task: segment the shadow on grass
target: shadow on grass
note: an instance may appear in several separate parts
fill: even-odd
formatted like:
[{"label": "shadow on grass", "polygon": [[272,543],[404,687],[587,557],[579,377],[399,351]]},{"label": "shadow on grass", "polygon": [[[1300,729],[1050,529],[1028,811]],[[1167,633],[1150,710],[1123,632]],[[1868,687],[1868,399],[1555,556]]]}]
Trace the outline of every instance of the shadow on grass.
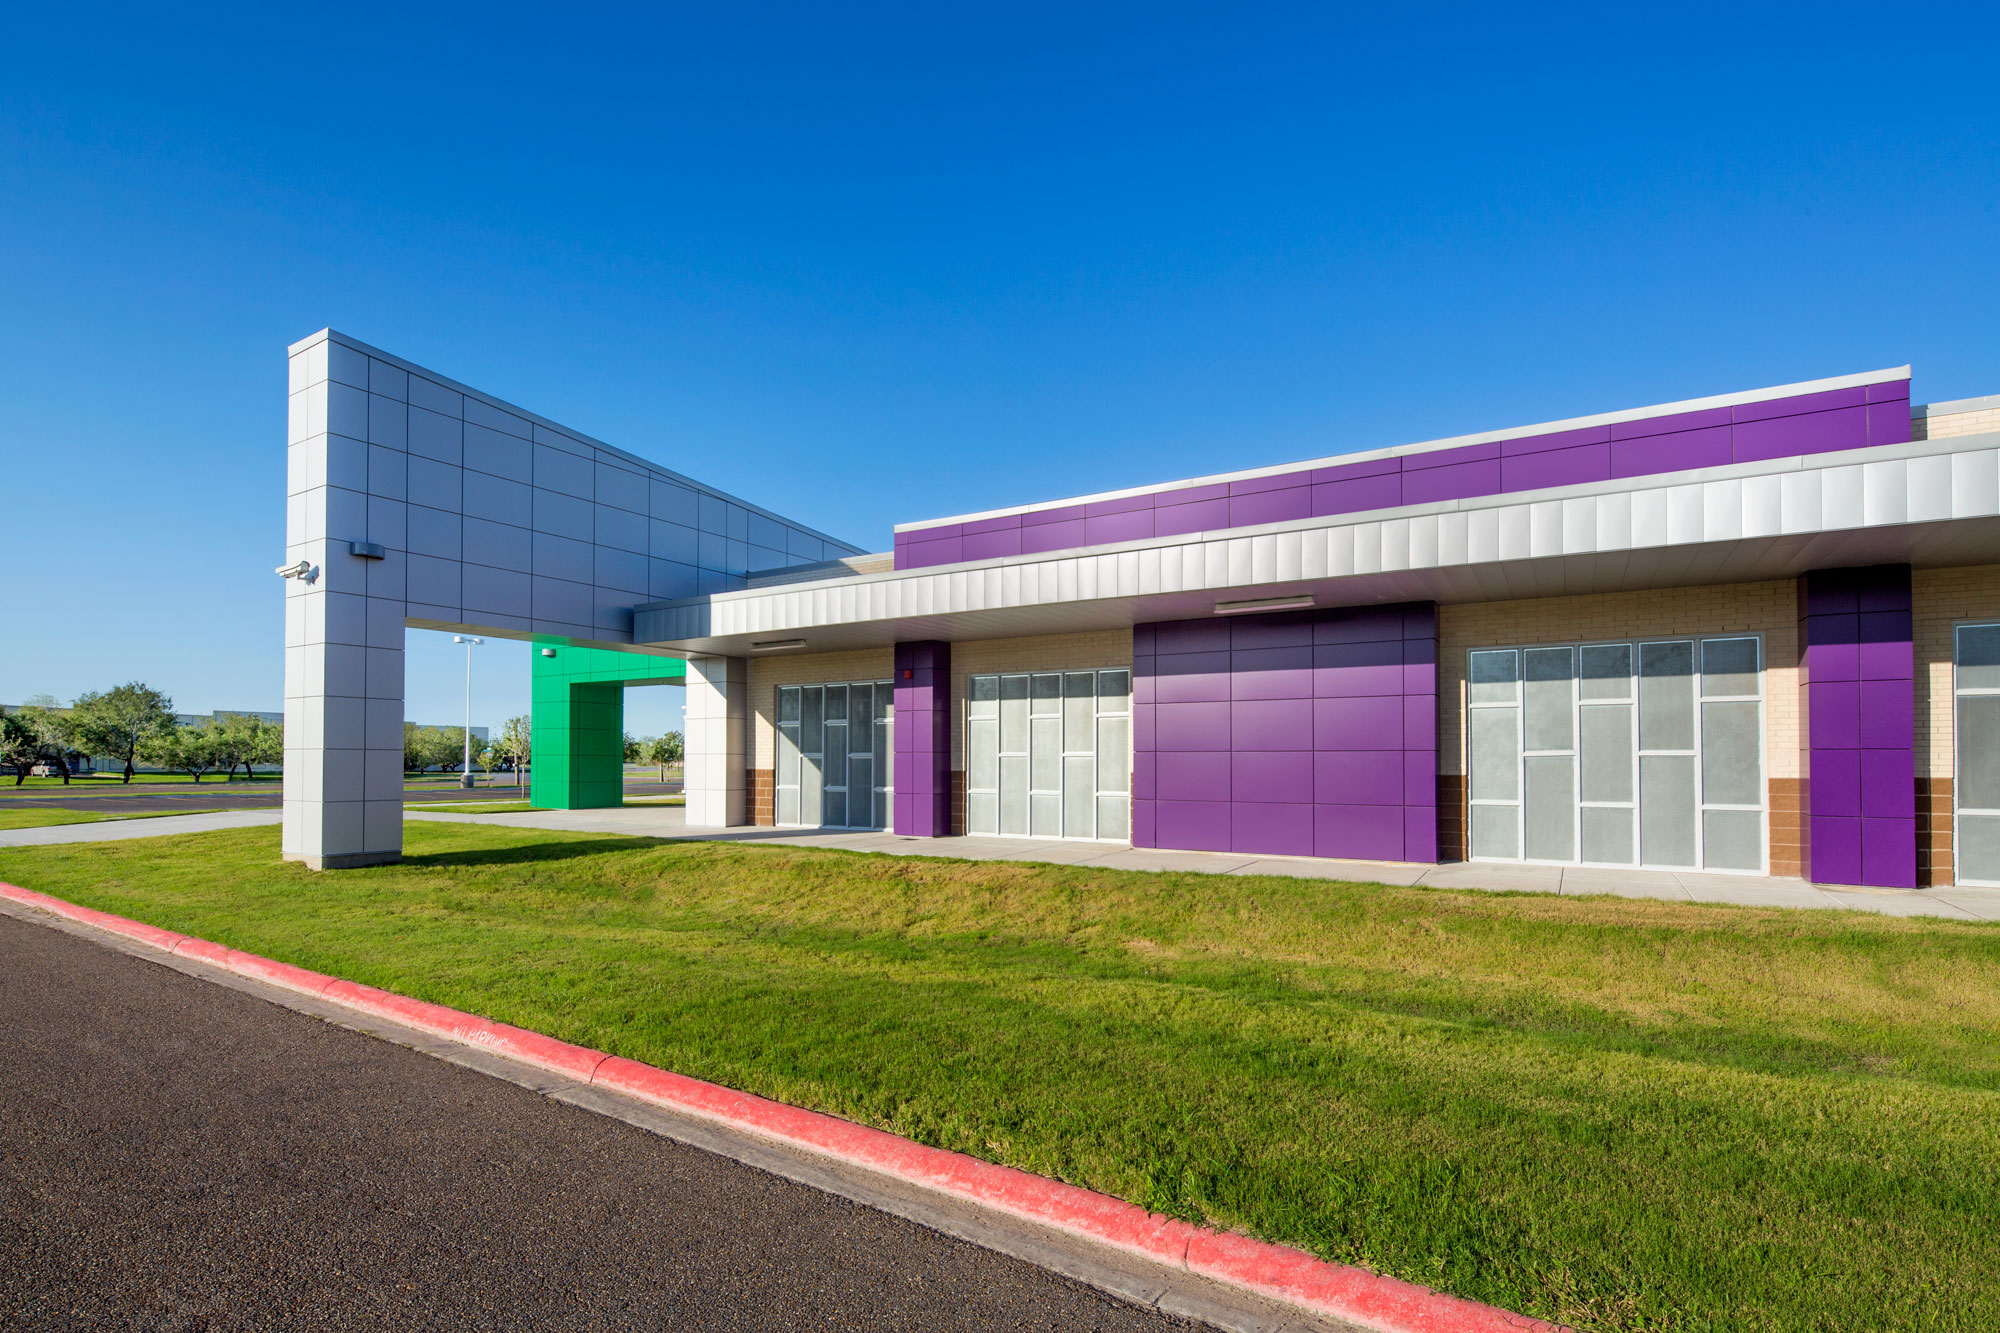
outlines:
[{"label": "shadow on grass", "polygon": [[593,840],[524,843],[505,847],[405,854],[399,864],[426,868],[488,866],[562,861],[588,856],[669,845],[676,840],[622,835],[603,835]]}]

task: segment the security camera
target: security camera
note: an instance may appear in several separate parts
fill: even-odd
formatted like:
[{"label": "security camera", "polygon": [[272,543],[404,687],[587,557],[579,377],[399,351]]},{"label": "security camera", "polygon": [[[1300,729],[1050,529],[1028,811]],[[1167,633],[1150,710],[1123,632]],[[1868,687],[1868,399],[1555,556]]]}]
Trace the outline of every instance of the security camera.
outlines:
[{"label": "security camera", "polygon": [[300,579],[309,584],[315,580],[317,571],[307,560],[302,559],[293,565],[277,567],[274,572],[282,578],[293,579]]}]

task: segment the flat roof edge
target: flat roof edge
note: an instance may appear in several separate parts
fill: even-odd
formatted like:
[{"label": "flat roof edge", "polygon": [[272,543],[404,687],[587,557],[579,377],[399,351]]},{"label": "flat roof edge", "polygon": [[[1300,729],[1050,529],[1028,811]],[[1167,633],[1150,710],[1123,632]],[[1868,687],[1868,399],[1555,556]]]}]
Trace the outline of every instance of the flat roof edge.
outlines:
[{"label": "flat roof edge", "polygon": [[1408,456],[1453,448],[1700,410],[1718,408],[1911,378],[1912,365],[1896,367],[1777,386],[1562,419],[1376,449],[1341,454],[992,509],[893,525],[896,533],[924,530],[945,524],[980,521],[1082,503],[1095,503],[1220,483],[1279,475],[1304,469]]},{"label": "flat roof edge", "polygon": [[295,355],[323,341],[332,341],[420,376],[582,443],[668,476],[693,488],[731,501],[772,520],[800,530],[859,555],[868,553],[862,548],[728,492],[603,441],[523,407],[453,379],[429,367],[418,364],[328,327],[288,346],[288,356]]}]

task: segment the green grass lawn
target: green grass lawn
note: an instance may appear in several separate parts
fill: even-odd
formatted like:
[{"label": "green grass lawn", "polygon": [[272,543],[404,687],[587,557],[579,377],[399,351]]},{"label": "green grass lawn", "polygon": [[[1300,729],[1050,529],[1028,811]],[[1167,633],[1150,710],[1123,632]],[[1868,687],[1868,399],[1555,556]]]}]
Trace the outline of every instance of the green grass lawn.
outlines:
[{"label": "green grass lawn", "polygon": [[0,810],[0,830],[20,829],[94,822],[154,818],[172,815],[211,813],[210,811],[176,809],[137,813],[109,813],[39,808]]},{"label": "green grass lawn", "polygon": [[[516,813],[544,810],[525,800],[513,801],[472,801],[406,806],[412,811],[476,814]],[[666,797],[638,797],[624,799],[623,806],[627,808],[653,806],[685,806],[685,797],[670,796]]]},{"label": "green grass lawn", "polygon": [[1298,879],[1139,873],[417,822],[401,866],[315,875],[280,861],[271,828],[103,844],[0,850],[0,879],[909,1135],[1589,1330],[1995,1329],[2000,1314],[2000,927],[1870,914],[1421,890]]}]

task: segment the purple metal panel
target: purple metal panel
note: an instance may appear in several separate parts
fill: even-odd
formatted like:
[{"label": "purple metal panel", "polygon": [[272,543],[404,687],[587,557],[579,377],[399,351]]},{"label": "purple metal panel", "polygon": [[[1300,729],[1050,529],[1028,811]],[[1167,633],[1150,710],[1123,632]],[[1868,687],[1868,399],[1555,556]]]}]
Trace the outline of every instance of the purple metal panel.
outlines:
[{"label": "purple metal panel", "polygon": [[1609,442],[1503,458],[1501,466],[1502,489],[1506,491],[1528,490],[1606,480],[1611,477],[1611,447]]},{"label": "purple metal panel", "polygon": [[1066,549],[1083,545],[1086,540],[1086,520],[1080,517],[1069,520],[1023,527],[1021,549],[1023,554]]},{"label": "purple metal panel", "polygon": [[[1161,705],[1208,702],[1226,702],[1231,698],[1234,679],[1229,666],[1227,654],[1192,654],[1180,657],[1161,659],[1177,669],[1158,671],[1154,677],[1154,701]],[[1205,669],[1197,664],[1210,657],[1221,658],[1220,666]]]},{"label": "purple metal panel", "polygon": [[1404,751],[1333,750],[1316,752],[1313,756],[1315,762],[1313,798],[1319,804],[1350,805],[1403,805]]},{"label": "purple metal panel", "polygon": [[[1245,669],[1240,663],[1245,654],[1239,654],[1231,676],[1232,699],[1239,700],[1312,699],[1314,690],[1314,673],[1312,667]],[[1302,653],[1309,659],[1311,648],[1283,650],[1267,650],[1273,655],[1288,653]]]},{"label": "purple metal panel", "polygon": [[902,836],[941,837],[950,834],[950,645],[939,640],[897,643],[893,650],[894,735],[896,740],[894,832]]},{"label": "purple metal panel", "polygon": [[1070,504],[1038,510],[1030,511],[1021,515],[1022,527],[1028,527],[1046,525],[1079,520],[1087,517],[1088,506],[1084,504]]},{"label": "purple metal panel", "polygon": [[993,559],[1021,554],[1022,530],[1018,526],[977,534],[967,534],[962,539],[962,558],[966,560]]},{"label": "purple metal panel", "polygon": [[1912,419],[1908,400],[1893,400],[1886,402],[1871,403],[1866,409],[1868,442],[1871,447],[1908,442],[1911,438]]},{"label": "purple metal panel", "polygon": [[1732,428],[1726,424],[1711,427],[1668,434],[1614,440],[1611,447],[1611,477],[1620,478],[1723,465],[1733,460]]},{"label": "purple metal panel", "polygon": [[1564,449],[1593,444],[1607,444],[1612,437],[1610,426],[1601,425],[1502,441],[1501,454],[1503,459],[1513,456]]},{"label": "purple metal panel", "polygon": [[1231,749],[1254,751],[1309,750],[1313,747],[1313,700],[1306,698],[1237,701],[1230,704]]},{"label": "purple metal panel", "polygon": [[1144,800],[1134,799],[1131,804],[1131,824],[1132,838],[1134,846],[1151,847],[1158,846],[1156,816],[1156,802],[1149,799]]},{"label": "purple metal panel", "polygon": [[1132,777],[1132,795],[1135,800],[1150,800],[1156,797],[1157,755],[1150,746],[1144,749],[1134,749]]},{"label": "purple metal panel", "polygon": [[1910,571],[1907,566],[1812,571],[1799,584],[1802,726],[1807,822],[1806,873],[1813,882],[1907,888],[1915,885],[1915,675],[1910,606]]},{"label": "purple metal panel", "polygon": [[1085,507],[1086,517],[1091,518],[1149,510],[1155,506],[1155,496],[1152,492],[1110,500],[1089,502]]},{"label": "purple metal panel", "polygon": [[1313,484],[1340,483],[1363,478],[1385,475],[1399,475],[1403,469],[1401,457],[1392,456],[1386,458],[1322,467],[1310,472],[1310,480]]},{"label": "purple metal panel", "polygon": [[1165,751],[1155,755],[1154,776],[1156,798],[1171,800],[1229,800],[1231,788],[1230,768],[1213,753]]},{"label": "purple metal panel", "polygon": [[1222,753],[1231,749],[1230,724],[1231,703],[1163,703],[1155,706],[1156,745],[1161,753],[1172,751]]},{"label": "purple metal panel", "polygon": [[1500,493],[1500,462],[1496,458],[1451,466],[1404,472],[1403,478],[1403,504],[1433,503]]},{"label": "purple metal panel", "polygon": [[[1401,861],[1407,857],[1404,835],[1407,810],[1393,805],[1363,806],[1317,805],[1314,810],[1315,822],[1314,856],[1349,859]],[[1435,837],[1430,846],[1435,857]]]},{"label": "purple metal panel", "polygon": [[1911,675],[1897,679],[1870,679],[1859,683],[1859,748],[1866,750],[1883,750],[1895,748],[1908,752],[1914,743],[1914,692]]},{"label": "purple metal panel", "polygon": [[1908,379],[1901,379],[1867,386],[1866,401],[1870,403],[1884,402],[1898,399],[1907,402],[1910,396]]},{"label": "purple metal panel", "polygon": [[1816,814],[1810,817],[1809,844],[1812,860],[1809,877],[1814,883],[1859,885],[1865,883],[1861,852],[1861,821],[1859,817],[1829,817]]},{"label": "purple metal panel", "polygon": [[962,535],[967,537],[997,532],[1017,530],[1022,526],[1022,515],[1012,514],[997,517],[966,522],[962,526]]},{"label": "purple metal panel", "polygon": [[1235,480],[1228,483],[1230,497],[1235,497],[1275,490],[1296,488],[1310,484],[1310,470],[1294,470]]},{"label": "purple metal panel", "polygon": [[1865,817],[1880,819],[1908,818],[1913,812],[1914,788],[1914,755],[1909,745],[1897,749],[1864,749],[1858,752],[1860,759],[1861,814]]},{"label": "purple metal panel", "polygon": [[1154,494],[1154,508],[1168,506],[1227,499],[1230,493],[1229,483],[1212,483],[1200,485],[1165,489]]},{"label": "purple metal panel", "polygon": [[[1207,687],[1225,641],[1234,703],[1164,703],[1146,706],[1156,719],[1150,728],[1135,717],[1134,747],[1152,763],[1151,776],[1135,758],[1135,782],[1150,782],[1134,802],[1152,802],[1150,836],[1135,814],[1135,845],[1213,846],[1219,809],[1230,813],[1232,849],[1270,854],[1323,854],[1370,859],[1436,855],[1436,762],[1435,607],[1426,603],[1154,624],[1135,630],[1135,678],[1163,699],[1178,681],[1198,679]],[[1308,679],[1323,697],[1305,698]]]},{"label": "purple metal panel", "polygon": [[1403,471],[1406,475],[1414,470],[1426,470],[1478,461],[1496,461],[1500,456],[1500,444],[1496,442],[1479,444],[1402,456]]},{"label": "purple metal panel", "polygon": [[1159,800],[1154,802],[1157,824],[1154,846],[1168,849],[1230,851],[1230,803],[1226,801],[1183,801]]},{"label": "purple metal panel", "polygon": [[1314,701],[1313,720],[1314,749],[1331,752],[1354,750],[1388,750],[1404,748],[1406,730],[1404,710],[1384,706],[1384,701],[1376,696],[1347,698],[1322,698]]},{"label": "purple metal panel", "polygon": [[1737,405],[1732,410],[1732,421],[1742,423],[1861,406],[1867,401],[1866,385]]},{"label": "purple metal panel", "polygon": [[1811,681],[1807,686],[1807,702],[1812,728],[1812,744],[1815,751],[1826,749],[1852,750],[1860,748],[1859,685],[1854,682]]},{"label": "purple metal panel", "polygon": [[1084,545],[1096,545],[1146,539],[1154,536],[1154,512],[1149,508],[1140,510],[1088,517],[1084,524]]},{"label": "purple metal panel", "polygon": [[[1232,753],[1225,779],[1227,796],[1234,801],[1312,804],[1314,795],[1314,754],[1307,750],[1264,752],[1239,751]],[[1210,760],[1207,766],[1212,770],[1218,767]]]},{"label": "purple metal panel", "polygon": [[1310,516],[1310,487],[1300,484],[1281,489],[1269,489],[1249,494],[1232,496],[1229,501],[1229,527],[1240,527],[1302,519]]},{"label": "purple metal panel", "polygon": [[1610,425],[1609,431],[1612,441],[1619,441],[1730,425],[1733,412],[1728,406],[1645,418]]},{"label": "purple metal panel", "polygon": [[1154,510],[1154,532],[1156,537],[1160,537],[1225,528],[1229,525],[1229,500],[1224,497],[1201,501],[1160,506]]},{"label": "purple metal panel", "polygon": [[906,548],[902,568],[919,568],[958,562],[963,559],[963,540],[958,534],[943,538],[911,542]]},{"label": "purple metal panel", "polygon": [[[1315,641],[1314,612],[1293,612],[1239,617],[1231,620],[1229,641],[1233,652],[1241,653],[1280,648],[1309,648]],[[1311,653],[1282,660],[1255,658],[1246,660],[1252,670],[1267,665],[1311,666]]]},{"label": "purple metal panel", "polygon": [[1310,856],[1314,854],[1314,807],[1309,804],[1283,804],[1236,801],[1231,803],[1231,852],[1271,855]]},{"label": "purple metal panel", "polygon": [[1811,805],[1814,813],[1830,816],[1855,817],[1861,815],[1861,751],[1857,749],[1825,749],[1814,752],[1812,759]]},{"label": "purple metal panel", "polygon": [[1402,503],[1402,477],[1398,471],[1383,474],[1312,485],[1310,492],[1310,507],[1312,516],[1327,516],[1365,511],[1370,509],[1399,507]]},{"label": "purple metal panel", "polygon": [[1736,463],[1860,448],[1868,445],[1866,408],[1858,405],[1837,410],[1740,422],[1733,427],[1733,455]]},{"label": "purple metal panel", "polygon": [[1916,888],[1916,839],[1914,819],[1896,818],[1865,818],[1860,821],[1862,850],[1860,883],[1875,887]]},{"label": "purple metal panel", "polygon": [[1232,627],[1227,619],[1215,618],[1195,621],[1162,622],[1142,627],[1154,637],[1156,653],[1162,656],[1195,652],[1226,652],[1232,648]]}]

